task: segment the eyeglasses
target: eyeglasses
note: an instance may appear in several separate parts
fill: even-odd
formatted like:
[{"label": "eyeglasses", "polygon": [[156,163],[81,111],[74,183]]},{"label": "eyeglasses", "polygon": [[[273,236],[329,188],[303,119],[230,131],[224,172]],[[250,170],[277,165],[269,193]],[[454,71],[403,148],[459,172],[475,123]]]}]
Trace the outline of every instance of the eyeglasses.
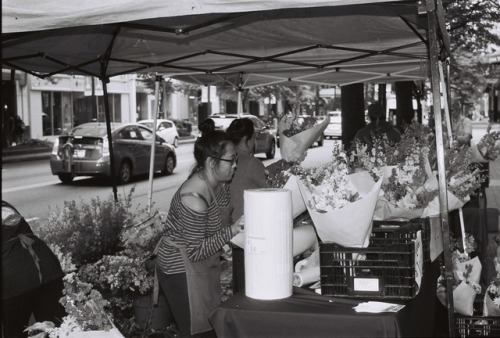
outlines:
[{"label": "eyeglasses", "polygon": [[239,158],[238,154],[237,153],[233,159],[230,159],[218,158],[221,162],[222,161],[228,162],[232,165],[237,163]]}]

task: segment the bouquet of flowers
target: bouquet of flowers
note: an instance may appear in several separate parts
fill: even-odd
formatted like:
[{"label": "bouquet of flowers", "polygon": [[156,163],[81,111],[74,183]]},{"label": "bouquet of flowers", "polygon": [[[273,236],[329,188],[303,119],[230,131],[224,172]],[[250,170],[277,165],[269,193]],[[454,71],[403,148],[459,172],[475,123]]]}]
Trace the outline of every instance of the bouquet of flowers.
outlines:
[{"label": "bouquet of flowers", "polygon": [[486,316],[500,316],[500,272],[497,271],[497,276],[493,278],[486,290],[485,297],[484,296],[483,315]]},{"label": "bouquet of flowers", "polygon": [[355,139],[352,144],[350,152],[349,165],[350,170],[354,172],[367,171],[372,177],[376,181],[383,177],[384,181],[383,184],[387,184],[387,179],[392,173],[392,168],[396,167],[393,165],[387,165],[387,158],[389,153],[394,150],[394,145],[390,142],[385,134],[381,136],[377,135],[372,135],[372,148],[368,150],[369,146],[357,139]]},{"label": "bouquet of flowers", "polygon": [[492,161],[496,159],[500,154],[500,131],[495,131],[491,132],[491,123],[488,127],[487,132],[481,139],[476,146],[483,159],[487,161]]},{"label": "bouquet of flowers", "polygon": [[384,181],[381,195],[378,201],[374,216],[374,220],[385,220],[395,218],[400,218],[411,219],[421,217],[424,210],[432,199],[438,194],[438,187],[437,180],[430,167],[429,158],[433,156],[431,148],[429,145],[432,139],[427,134],[428,132],[425,127],[414,123],[407,128],[400,141],[396,144],[389,148],[384,149],[385,154]]},{"label": "bouquet of flowers", "polygon": [[382,180],[376,183],[366,171],[355,173],[349,173],[346,153],[337,146],[333,149],[333,155],[329,163],[308,169],[302,168],[299,177],[299,188],[319,236],[322,241],[331,241],[347,247],[367,247],[371,233],[372,217]]},{"label": "bouquet of flowers", "polygon": [[280,134],[280,143],[281,155],[284,160],[288,162],[302,162],[306,156],[307,150],[323,132],[328,125],[330,120],[328,116],[326,117],[324,121],[318,124],[316,118],[312,117],[300,118],[297,113],[288,113],[281,119],[278,126],[278,130]]},{"label": "bouquet of flowers", "polygon": [[[474,237],[470,234],[466,234],[465,246],[464,251],[461,251],[457,243],[455,249],[452,253],[453,275],[453,298],[455,311],[463,315],[471,316],[473,313],[473,305],[476,295],[482,292],[479,284],[482,267],[478,257],[471,258],[474,254],[477,247]],[[437,295],[443,305],[446,305],[446,280],[443,273],[438,279]]]},{"label": "bouquet of flowers", "polygon": [[[470,199],[470,195],[474,193],[480,186],[484,179],[479,169],[471,165],[471,152],[470,147],[460,146],[455,142],[451,147],[445,149],[445,164],[447,185],[448,211],[455,210],[462,207]],[[439,199],[437,195],[429,204],[421,217],[434,216],[439,215],[440,209]]]},{"label": "bouquet of flowers", "polygon": [[294,218],[306,211],[306,207],[299,190],[297,183],[297,179],[298,167],[296,163],[285,161],[281,159],[266,167],[265,170],[267,181],[267,188],[282,188],[292,190],[292,204],[293,216]]}]

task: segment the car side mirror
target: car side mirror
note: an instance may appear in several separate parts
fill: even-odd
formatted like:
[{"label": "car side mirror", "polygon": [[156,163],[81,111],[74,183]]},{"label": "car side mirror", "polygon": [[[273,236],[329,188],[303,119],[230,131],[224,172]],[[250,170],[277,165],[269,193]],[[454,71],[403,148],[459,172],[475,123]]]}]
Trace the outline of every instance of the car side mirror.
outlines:
[{"label": "car side mirror", "polygon": [[161,131],[167,128],[163,127],[165,126],[161,126],[157,128],[159,129],[157,130]]}]

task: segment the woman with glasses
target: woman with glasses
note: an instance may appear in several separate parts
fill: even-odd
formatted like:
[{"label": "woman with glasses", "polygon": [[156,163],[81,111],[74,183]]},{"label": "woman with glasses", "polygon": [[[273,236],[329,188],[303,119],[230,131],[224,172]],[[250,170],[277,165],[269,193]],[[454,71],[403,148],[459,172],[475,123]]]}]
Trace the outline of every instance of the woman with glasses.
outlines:
[{"label": "woman with glasses", "polygon": [[165,233],[159,244],[156,264],[159,284],[168,302],[181,337],[216,337],[208,320],[208,315],[221,301],[220,272],[221,274],[220,258],[223,246],[229,242],[231,238],[239,232],[238,222],[231,224],[229,189],[228,184],[234,176],[237,167],[238,155],[233,144],[224,131],[214,131],[214,124],[209,121],[198,126],[203,135],[195,141],[194,152],[196,164],[187,180],[183,183],[173,197],[165,223]]},{"label": "woman with glasses", "polygon": [[[232,213],[232,219],[236,220],[241,218],[244,212],[244,205],[243,194],[245,189],[257,189],[266,187],[266,179],[265,168],[261,160],[253,156],[253,152],[255,145],[255,135],[253,122],[247,118],[240,118],[232,121],[227,130],[230,140],[234,143],[238,157],[238,169],[233,178],[230,184],[231,204],[233,208]],[[233,290],[235,293],[244,288],[244,250],[234,245],[232,247],[233,261]]]}]

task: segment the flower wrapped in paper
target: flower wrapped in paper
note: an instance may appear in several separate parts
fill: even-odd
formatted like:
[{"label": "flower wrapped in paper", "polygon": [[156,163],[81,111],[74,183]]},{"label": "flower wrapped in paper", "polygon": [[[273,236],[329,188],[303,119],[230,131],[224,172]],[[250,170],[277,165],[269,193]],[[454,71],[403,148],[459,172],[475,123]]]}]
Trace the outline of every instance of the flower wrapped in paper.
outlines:
[{"label": "flower wrapped in paper", "polygon": [[298,167],[296,163],[284,161],[282,159],[273,163],[265,168],[265,170],[267,181],[267,187],[272,188],[284,188],[292,191],[292,207],[293,219],[307,210],[301,194],[300,193],[297,183],[297,179]]},{"label": "flower wrapped in paper", "polygon": [[496,277],[493,278],[486,290],[484,299],[483,312],[483,316],[496,316],[494,317],[500,316],[500,273],[498,273]]},{"label": "flower wrapped in paper", "polygon": [[278,131],[280,134],[280,148],[282,160],[283,159],[288,162],[302,162],[305,158],[309,148],[323,132],[328,125],[330,120],[328,116],[320,123],[318,125],[318,120],[314,117],[299,118],[298,113],[287,113],[280,121],[278,127]]},{"label": "flower wrapped in paper", "polygon": [[[453,279],[453,296],[455,312],[469,316],[473,315],[473,306],[476,295],[481,293],[481,286],[479,285],[482,267],[480,260],[477,256],[473,257],[475,249],[477,246],[473,236],[467,234],[463,253],[458,246],[452,253]],[[446,305],[446,280],[443,273],[438,279],[437,295],[443,305]],[[456,244],[461,243],[457,241]]]},{"label": "flower wrapped in paper", "polygon": [[406,129],[398,143],[391,143],[385,135],[372,135],[372,141],[373,147],[369,149],[365,144],[355,141],[351,147],[350,166],[354,171],[365,170],[376,180],[383,178],[381,193],[379,197],[374,215],[374,220],[403,219],[413,219],[421,216],[424,209],[437,193],[437,183],[434,179],[428,158],[434,156],[431,146],[432,142],[432,134],[428,128],[417,123],[413,123]]},{"label": "flower wrapped in paper", "polygon": [[299,181],[299,188],[320,239],[324,241],[330,241],[346,247],[364,247],[368,245],[371,233],[372,219],[373,214],[382,181],[375,182],[367,171],[349,174],[346,154],[336,146],[330,162],[314,168],[303,169]]},{"label": "flower wrapped in paper", "polygon": [[[470,196],[480,187],[485,178],[481,174],[480,169],[472,165],[471,158],[471,149],[468,147],[460,146],[455,142],[451,147],[445,149],[445,165],[447,185],[447,193],[448,211],[459,209],[470,200]],[[433,200],[428,204],[421,217],[436,216],[440,214],[440,209],[439,196],[435,196]],[[437,163],[433,163],[434,175],[437,179]]]},{"label": "flower wrapped in paper", "polygon": [[428,162],[428,148],[413,148],[403,160],[392,168],[391,173],[386,182],[382,187],[382,192],[378,200],[374,216],[374,220],[384,220],[400,218],[411,219],[421,217],[425,209],[438,193],[438,188],[437,181],[433,175]]},{"label": "flower wrapped in paper", "polygon": [[492,161],[496,159],[500,154],[500,131],[491,131],[491,124],[489,124],[487,129],[487,133],[481,138],[477,145],[472,145],[473,150],[474,154],[477,150],[480,156],[476,156],[475,161],[479,162],[484,161]]}]

